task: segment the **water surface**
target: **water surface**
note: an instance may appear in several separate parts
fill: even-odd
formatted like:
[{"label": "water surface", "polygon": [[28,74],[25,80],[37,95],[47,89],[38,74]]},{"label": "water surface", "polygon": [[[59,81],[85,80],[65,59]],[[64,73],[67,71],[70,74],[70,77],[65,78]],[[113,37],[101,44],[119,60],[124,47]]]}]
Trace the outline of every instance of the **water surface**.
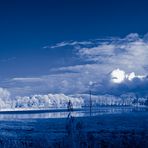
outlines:
[{"label": "water surface", "polygon": [[[26,119],[30,119],[47,118],[67,118],[69,112],[65,110],[59,111],[61,110],[55,110],[53,111],[49,110],[48,112],[48,110],[43,112],[41,111],[35,111],[31,112],[27,111],[28,112],[10,112],[0,113],[0,120],[9,120]],[[148,110],[148,108],[134,107],[95,107],[91,109],[93,110],[92,111],[91,116],[94,116],[106,114],[118,114],[134,112],[147,112]],[[89,108],[86,108],[86,107],[79,110],[73,111],[71,114],[72,116],[77,117],[81,117],[90,116],[90,112]]]}]

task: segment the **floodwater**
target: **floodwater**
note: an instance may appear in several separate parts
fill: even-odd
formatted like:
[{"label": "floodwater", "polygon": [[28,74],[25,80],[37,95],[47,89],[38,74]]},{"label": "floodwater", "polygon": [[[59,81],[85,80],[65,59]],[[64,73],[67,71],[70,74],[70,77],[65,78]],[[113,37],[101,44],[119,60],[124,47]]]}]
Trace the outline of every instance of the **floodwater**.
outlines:
[{"label": "floodwater", "polygon": [[[102,115],[107,114],[118,114],[134,112],[148,112],[148,108],[146,107],[93,107],[90,115],[90,111],[89,107],[86,107],[72,112],[71,111],[71,115],[75,117],[86,117],[91,115],[92,116]],[[39,111],[30,112],[32,111],[22,112],[24,111],[19,112],[15,112],[11,113],[11,112],[0,113],[0,120],[9,120],[26,119],[35,119],[58,118],[67,118],[69,113],[69,112],[65,110],[65,111],[55,110],[52,112],[51,110],[43,112],[38,110]]]}]

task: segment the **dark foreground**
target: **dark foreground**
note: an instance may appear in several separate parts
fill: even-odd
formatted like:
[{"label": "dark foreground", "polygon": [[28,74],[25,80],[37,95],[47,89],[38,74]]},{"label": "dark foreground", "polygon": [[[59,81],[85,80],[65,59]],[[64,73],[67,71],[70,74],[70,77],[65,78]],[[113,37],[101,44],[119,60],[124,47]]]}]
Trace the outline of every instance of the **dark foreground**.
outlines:
[{"label": "dark foreground", "polygon": [[85,148],[97,148],[102,147],[100,148],[114,147],[121,148],[119,147],[140,148],[138,147],[144,148],[148,148],[148,112],[131,112],[133,113],[110,114],[102,115],[91,117],[84,117],[64,119],[60,118],[54,119],[35,119],[27,120],[29,119],[16,120],[12,120],[0,121],[0,148],[27,148],[31,147],[40,148],[48,148],[52,147],[57,148],[73,148],[71,147],[80,148],[78,147]]}]

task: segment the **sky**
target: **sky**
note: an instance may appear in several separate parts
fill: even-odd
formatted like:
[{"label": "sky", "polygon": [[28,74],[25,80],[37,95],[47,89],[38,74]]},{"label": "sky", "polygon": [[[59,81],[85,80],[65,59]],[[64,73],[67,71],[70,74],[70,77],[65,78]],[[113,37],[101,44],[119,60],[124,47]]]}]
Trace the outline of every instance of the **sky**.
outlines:
[{"label": "sky", "polygon": [[0,3],[0,85],[1,89],[7,89],[12,96],[54,93],[75,94],[87,93],[91,88],[94,94],[103,94],[120,95],[126,93],[135,93],[139,95],[147,95],[148,83],[147,77],[148,71],[148,36],[147,31],[148,21],[147,17],[148,13],[148,0],[63,0],[1,0]]}]

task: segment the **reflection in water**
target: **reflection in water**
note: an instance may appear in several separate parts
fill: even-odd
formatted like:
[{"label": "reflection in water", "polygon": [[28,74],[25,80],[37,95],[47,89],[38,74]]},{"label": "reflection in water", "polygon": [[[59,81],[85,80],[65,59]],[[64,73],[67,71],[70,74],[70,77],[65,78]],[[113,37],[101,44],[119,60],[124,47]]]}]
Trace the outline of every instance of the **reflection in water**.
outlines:
[{"label": "reflection in water", "polygon": [[[34,113],[26,113],[22,114],[20,113],[2,114],[1,112],[0,116],[0,120],[7,120],[24,119],[29,119],[46,118],[66,118],[68,116],[69,112],[65,112],[67,111],[63,112],[54,112],[38,113],[40,112]],[[133,112],[143,111],[147,111],[147,108],[143,108],[129,107],[98,107],[96,108],[97,107],[93,108],[92,112],[92,116],[94,116],[106,114],[113,114]],[[80,117],[89,116],[89,108],[84,108],[83,110],[77,111],[73,111],[71,115],[75,117]]]}]

